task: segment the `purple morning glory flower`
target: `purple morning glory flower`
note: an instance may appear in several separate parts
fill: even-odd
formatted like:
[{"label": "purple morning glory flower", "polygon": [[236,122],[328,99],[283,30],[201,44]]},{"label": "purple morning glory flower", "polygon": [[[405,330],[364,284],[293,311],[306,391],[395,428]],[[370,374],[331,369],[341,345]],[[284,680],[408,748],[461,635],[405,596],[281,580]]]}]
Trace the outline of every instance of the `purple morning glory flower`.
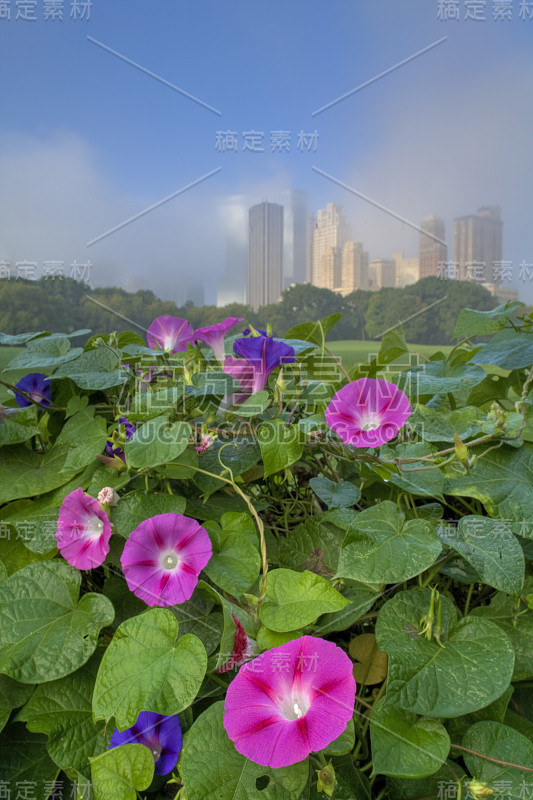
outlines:
[{"label": "purple morning glory flower", "polygon": [[[243,336],[248,336],[252,334],[253,332],[251,328],[246,328],[242,333]],[[267,332],[257,328],[258,329],[254,329],[260,334],[266,336],[268,335]]]},{"label": "purple morning glory flower", "polygon": [[159,775],[166,775],[172,771],[176,764],[182,747],[182,735],[178,715],[167,716],[148,711],[142,711],[139,715],[135,724],[121,733],[117,728],[111,737],[109,749],[125,744],[139,743],[148,747],[152,753],[155,763],[155,773]]},{"label": "purple morning glory flower", "polygon": [[160,348],[173,353],[186,352],[188,343],[193,341],[194,330],[187,320],[170,316],[160,316],[155,319],[148,328],[147,336],[148,346],[153,349]]},{"label": "purple morning glory flower", "polygon": [[219,363],[223,364],[225,358],[224,337],[228,331],[235,325],[243,320],[242,318],[229,317],[222,322],[198,329],[194,332],[193,339],[203,342],[211,347],[215,356]]},{"label": "purple morning glory flower", "polygon": [[[114,447],[115,443],[111,440],[108,440],[105,449],[106,454],[110,456],[117,456],[125,461],[123,448],[119,447]],[[126,417],[119,418],[119,423],[124,426],[125,430],[126,440],[130,439],[135,431],[135,425],[128,421]]]},{"label": "purple morning glory flower", "polygon": [[[47,407],[51,405],[51,393],[49,379],[50,378],[40,373],[29,373],[20,380],[16,385],[17,388],[28,393],[33,400]],[[32,405],[31,401],[27,398],[17,392],[15,396],[18,407],[26,407]]]},{"label": "purple morning glory flower", "polygon": [[[241,358],[227,357],[224,364],[224,372],[230,375],[240,382],[247,394],[253,394],[263,389],[266,385],[270,373],[282,364],[295,362],[295,353],[293,348],[283,342],[278,341],[268,336],[261,335],[257,337],[240,338],[235,341],[233,346],[234,352]],[[239,395],[237,401],[244,399],[244,395]]]}]

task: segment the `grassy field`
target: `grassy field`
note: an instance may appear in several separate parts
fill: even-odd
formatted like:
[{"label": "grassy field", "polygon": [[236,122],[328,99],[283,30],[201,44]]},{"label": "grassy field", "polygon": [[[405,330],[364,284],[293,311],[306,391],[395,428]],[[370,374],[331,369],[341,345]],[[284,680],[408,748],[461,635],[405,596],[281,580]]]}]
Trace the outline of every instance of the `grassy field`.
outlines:
[{"label": "grassy field", "polygon": [[[358,364],[367,363],[378,354],[380,347],[380,341],[364,341],[360,340],[348,341],[337,341],[327,342],[327,347],[341,360],[344,367],[349,370]],[[423,345],[409,344],[411,354],[403,356],[393,362],[393,365],[401,369],[416,365],[419,361],[416,356],[416,352],[428,357],[438,351],[442,351],[446,355],[451,350],[451,346]]]}]

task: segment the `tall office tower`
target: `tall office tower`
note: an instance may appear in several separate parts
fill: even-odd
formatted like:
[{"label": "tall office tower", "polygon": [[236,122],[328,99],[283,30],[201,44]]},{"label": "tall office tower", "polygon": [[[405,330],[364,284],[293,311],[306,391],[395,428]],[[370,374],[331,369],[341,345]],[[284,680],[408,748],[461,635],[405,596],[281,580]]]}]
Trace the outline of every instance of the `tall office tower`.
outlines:
[{"label": "tall office tower", "polygon": [[248,249],[248,223],[249,211],[246,197],[242,195],[236,195],[225,199],[223,204],[218,210],[220,223],[225,233],[225,271],[223,276],[217,280],[217,307],[223,307],[232,303],[246,303],[246,284]]},{"label": "tall office tower", "polygon": [[342,206],[329,203],[326,208],[318,211],[313,240],[312,282],[315,286],[333,290],[342,286],[342,255],[344,246],[350,239],[350,228]]},{"label": "tall office tower", "polygon": [[249,209],[249,218],[248,280],[247,289],[247,303],[256,311],[262,306],[277,302],[280,298],[283,287],[282,279],[283,271],[283,206],[267,202],[263,202]]},{"label": "tall office tower", "polygon": [[368,252],[364,251],[363,246],[360,242],[349,241],[344,245],[342,257],[342,275],[341,294],[345,296],[358,289],[367,290],[369,285],[368,270]]},{"label": "tall office tower", "polygon": [[441,276],[443,267],[438,265],[447,262],[447,246],[445,240],[445,226],[443,220],[432,213],[422,221],[420,227],[425,233],[420,232],[419,243],[419,279],[431,276]]},{"label": "tall office tower", "polygon": [[372,290],[378,290],[387,287],[396,287],[396,265],[394,260],[388,259],[375,259],[370,266],[373,283],[371,287]]},{"label": "tall office tower", "polygon": [[309,273],[307,247],[307,195],[304,191],[296,190],[289,190],[284,193],[284,253],[283,257],[284,277],[291,283],[299,284],[309,281]]},{"label": "tall office tower", "polygon": [[502,233],[503,225],[500,214],[500,208],[496,206],[479,208],[477,214],[454,219],[454,262],[458,271],[457,277],[463,280],[471,280],[483,283],[496,284],[500,281],[494,279],[495,265],[501,264],[502,258]]},{"label": "tall office tower", "polygon": [[396,287],[403,288],[418,281],[420,269],[420,263],[419,258],[406,258],[402,252],[397,251],[392,253],[395,264],[396,276]]}]

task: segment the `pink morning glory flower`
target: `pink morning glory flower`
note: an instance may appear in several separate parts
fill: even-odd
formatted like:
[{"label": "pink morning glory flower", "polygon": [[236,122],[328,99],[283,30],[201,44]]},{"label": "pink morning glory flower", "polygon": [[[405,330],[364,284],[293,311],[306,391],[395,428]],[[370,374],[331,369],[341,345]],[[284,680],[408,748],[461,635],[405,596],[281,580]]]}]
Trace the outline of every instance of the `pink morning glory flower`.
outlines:
[{"label": "pink morning glory flower", "polygon": [[184,515],[169,512],[152,517],[140,523],[132,532],[126,542],[121,559],[123,570],[129,589],[149,606],[169,606],[185,602],[190,598],[198,582],[198,575],[207,564],[212,554],[212,545],[206,530],[195,520]]},{"label": "pink morning glory flower", "polygon": [[124,744],[139,743],[148,747],[152,753],[155,763],[155,774],[166,775],[172,771],[176,764],[182,747],[182,734],[178,715],[167,716],[148,711],[142,711],[139,715],[137,720],[133,726],[121,732],[116,728],[110,740],[109,750]]},{"label": "pink morning glory flower", "polygon": [[111,526],[107,514],[100,508],[97,500],[84,493],[82,489],[78,488],[66,496],[63,501],[59,513],[56,534],[57,545],[64,559],[70,564],[80,570],[88,570],[100,566],[104,561],[109,549],[109,541],[112,533]]},{"label": "pink morning glory flower", "polygon": [[[49,407],[51,403],[50,379],[46,375],[39,373],[29,373],[16,383],[17,388],[29,394],[30,398],[44,406]],[[16,393],[15,397],[18,407],[26,407],[32,405],[31,401],[20,393]]]},{"label": "pink morning glory flower", "polygon": [[237,751],[255,763],[274,768],[284,767],[304,760],[311,752],[322,750],[344,732],[353,713],[356,687],[350,658],[335,643],[309,636],[305,636],[265,652],[243,665],[228,688],[225,703],[224,726]]},{"label": "pink morning glory flower", "polygon": [[188,342],[192,342],[194,332],[192,327],[187,320],[170,316],[160,316],[155,319],[148,328],[147,336],[148,346],[154,349],[159,348],[173,353],[186,352]]},{"label": "pink morning glory flower", "polygon": [[224,364],[225,355],[224,338],[227,332],[235,325],[243,320],[243,318],[229,317],[222,322],[196,330],[193,337],[195,340],[203,342],[212,348],[214,354],[217,360],[220,364]]},{"label": "pink morning glory flower", "polygon": [[269,336],[260,335],[255,337],[239,338],[234,343],[234,352],[241,358],[227,357],[224,364],[224,372],[239,381],[246,393],[236,397],[237,402],[246,398],[247,394],[253,394],[265,388],[270,374],[273,370],[283,364],[295,362],[295,352],[292,347]]},{"label": "pink morning glory flower", "polygon": [[394,438],[411,413],[411,407],[406,394],[395,385],[384,380],[367,378],[361,378],[344,386],[336,393],[325,410],[326,423],[346,444],[358,447],[377,447]]}]

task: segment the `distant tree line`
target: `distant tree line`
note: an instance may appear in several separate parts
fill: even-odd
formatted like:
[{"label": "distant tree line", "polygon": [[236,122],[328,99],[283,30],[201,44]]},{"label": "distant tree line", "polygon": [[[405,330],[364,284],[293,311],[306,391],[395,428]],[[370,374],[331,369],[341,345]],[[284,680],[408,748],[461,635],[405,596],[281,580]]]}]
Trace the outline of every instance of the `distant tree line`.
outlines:
[{"label": "distant tree line", "polygon": [[[460,310],[465,307],[484,311],[494,307],[500,302],[479,284],[431,277],[423,279],[405,288],[384,288],[376,292],[358,290],[344,297],[334,292],[307,284],[296,285],[285,290],[279,302],[262,308],[255,312],[248,306],[236,303],[220,308],[213,305],[197,307],[190,303],[180,307],[173,302],[159,300],[151,291],[142,290],[132,293],[116,287],[91,288],[86,284],[67,278],[54,277],[35,281],[6,279],[0,280],[0,331],[11,334],[42,330],[65,333],[85,327],[96,333],[133,329],[132,321],[145,330],[156,316],[167,315],[186,318],[195,329],[221,321],[229,316],[243,317],[246,322],[263,329],[270,322],[275,335],[280,336],[291,327],[306,321],[315,321],[335,312],[341,312],[343,317],[330,333],[328,339],[368,339],[379,337],[382,332],[402,321],[407,341],[424,344],[448,344],[452,340],[455,323]],[[428,310],[423,310],[438,300],[437,304]],[[112,312],[98,304],[106,305]]]}]

